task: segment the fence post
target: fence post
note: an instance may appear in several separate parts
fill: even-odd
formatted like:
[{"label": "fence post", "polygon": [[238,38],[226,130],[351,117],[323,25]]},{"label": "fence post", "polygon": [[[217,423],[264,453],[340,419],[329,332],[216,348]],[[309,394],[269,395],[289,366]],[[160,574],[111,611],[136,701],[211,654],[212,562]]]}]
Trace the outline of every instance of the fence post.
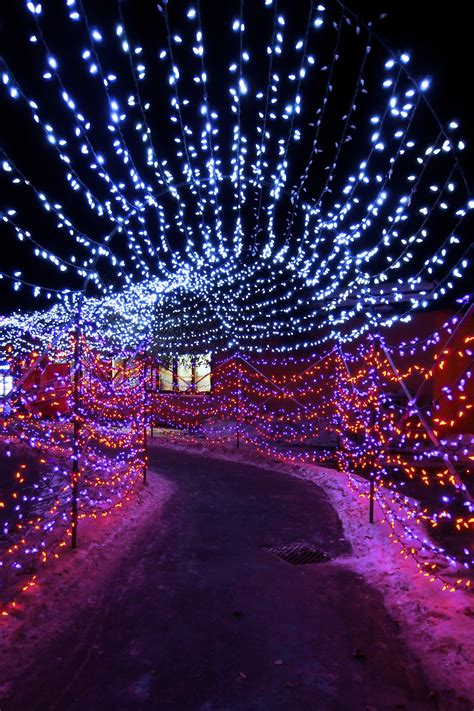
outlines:
[{"label": "fence post", "polygon": [[79,467],[80,447],[79,441],[80,429],[79,413],[80,397],[80,386],[81,376],[80,357],[81,359],[80,346],[81,333],[80,324],[81,310],[79,307],[76,319],[76,323],[74,333],[74,368],[73,391],[73,423],[72,446],[72,500],[71,523],[71,548],[75,549],[77,546],[78,503],[78,490],[80,466]]}]

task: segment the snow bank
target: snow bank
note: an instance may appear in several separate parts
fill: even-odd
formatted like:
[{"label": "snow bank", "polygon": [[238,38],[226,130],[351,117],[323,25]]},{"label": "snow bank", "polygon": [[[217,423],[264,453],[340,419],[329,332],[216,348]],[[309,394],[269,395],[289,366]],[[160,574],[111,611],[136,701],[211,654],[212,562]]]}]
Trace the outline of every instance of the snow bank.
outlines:
[{"label": "snow bank", "polygon": [[152,518],[155,522],[162,512],[165,504],[174,491],[172,483],[155,473],[148,478],[147,486],[139,485],[131,498],[104,517],[80,520],[78,528],[78,548],[74,551],[67,549],[58,560],[50,561],[38,574],[37,584],[19,597],[15,609],[11,609],[9,616],[0,622],[0,700],[8,698],[9,691],[15,681],[20,681],[28,675],[28,669],[37,666],[45,649],[56,640],[60,638],[63,631],[77,625],[76,617],[78,608],[90,610],[90,625],[98,624],[95,612],[103,607],[99,604],[110,595],[110,586],[114,576],[126,557],[146,530]]}]

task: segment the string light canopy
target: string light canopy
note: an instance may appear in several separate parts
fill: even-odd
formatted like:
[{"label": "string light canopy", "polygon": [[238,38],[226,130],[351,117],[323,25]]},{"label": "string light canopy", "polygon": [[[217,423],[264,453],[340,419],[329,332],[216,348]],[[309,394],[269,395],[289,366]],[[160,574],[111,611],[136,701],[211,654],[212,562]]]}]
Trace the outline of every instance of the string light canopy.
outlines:
[{"label": "string light canopy", "polygon": [[[29,0],[1,8],[6,39],[0,68],[3,128],[0,160],[2,253],[0,293],[12,297],[2,310],[11,312],[23,297],[37,308],[0,317],[2,452],[13,477],[0,502],[0,526],[9,544],[0,557],[0,569],[8,582],[61,554],[70,540],[75,547],[78,519],[101,517],[122,506],[146,475],[147,426],[157,420],[211,438],[216,419],[267,455],[302,463],[337,463],[353,489],[381,506],[391,537],[405,556],[414,556],[420,574],[452,591],[471,586],[473,503],[466,483],[471,473],[472,443],[465,435],[471,410],[472,336],[461,331],[472,312],[472,297],[463,293],[470,257],[471,199],[458,157],[465,147],[456,118],[442,124],[430,104],[431,78],[416,75],[408,51],[391,52],[373,29],[341,2],[251,0],[136,3],[131,0],[51,0],[46,4]],[[428,335],[385,340],[378,329],[411,320],[411,312],[449,301],[458,309],[443,326]],[[446,561],[448,574],[424,558],[427,551]],[[435,544],[416,527],[425,524],[441,537]],[[20,589],[25,593],[38,583],[35,573]],[[9,616],[17,603],[10,601],[0,615]],[[444,548],[443,530],[455,539]]]},{"label": "string light canopy", "polygon": [[[222,347],[262,351],[271,338],[276,350],[289,351],[334,339],[351,340],[373,327],[409,320],[412,311],[445,299],[467,272],[471,242],[467,237],[469,213],[473,206],[458,159],[465,146],[456,119],[443,126],[428,101],[432,78],[413,74],[410,54],[390,51],[374,31],[340,2],[325,4],[308,0],[297,7],[275,0],[227,3],[218,10],[208,2],[156,2],[146,9],[122,0],[98,4],[80,0],[59,0],[46,4],[29,1],[4,10],[13,41],[0,61],[6,131],[1,153],[3,239],[14,246],[0,277],[18,291],[29,291],[42,307],[47,299],[60,299],[48,318],[41,314],[31,318],[64,323],[87,283],[96,325],[119,324],[119,340],[138,338],[154,319],[161,330],[162,349],[188,352],[197,336],[202,352]],[[20,319],[14,316],[2,322],[7,341]],[[191,321],[201,324],[198,332],[185,326]],[[183,329],[175,328],[181,313]]]}]

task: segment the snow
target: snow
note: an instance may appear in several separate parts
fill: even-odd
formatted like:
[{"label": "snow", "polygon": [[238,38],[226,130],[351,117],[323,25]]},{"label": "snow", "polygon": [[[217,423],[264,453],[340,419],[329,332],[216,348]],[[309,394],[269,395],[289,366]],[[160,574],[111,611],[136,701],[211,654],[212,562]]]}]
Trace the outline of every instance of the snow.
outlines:
[{"label": "snow", "polygon": [[[362,575],[365,580],[380,591],[383,596],[386,609],[399,628],[402,638],[415,657],[419,659],[441,708],[474,708],[474,598],[472,593],[459,590],[453,593],[441,590],[441,584],[430,583],[420,574],[413,559],[400,555],[399,546],[392,543],[388,535],[388,524],[382,522],[382,513],[376,503],[374,524],[368,523],[368,504],[347,486],[347,478],[339,472],[314,465],[291,464],[272,459],[252,448],[243,447],[237,449],[234,442],[208,442],[181,435],[165,435],[155,439],[156,444],[203,453],[207,456],[244,462],[264,468],[276,469],[313,482],[324,490],[339,515],[345,535],[352,547],[352,554],[338,559],[337,564],[347,566]],[[367,487],[367,482],[359,478],[360,487]],[[427,531],[423,529],[423,538],[427,537]]]},{"label": "snow", "polygon": [[98,623],[94,614],[102,599],[106,601],[114,575],[142,535],[151,519],[156,521],[162,513],[166,502],[173,493],[174,485],[154,472],[148,479],[147,486],[139,485],[134,495],[105,517],[80,520],[78,528],[78,547],[75,551],[67,550],[56,560],[52,560],[39,571],[36,585],[19,597],[15,609],[11,610],[8,618],[2,618],[0,625],[0,706],[2,698],[6,697],[14,682],[27,674],[28,666],[37,663],[44,653],[45,646],[55,641],[66,628],[76,626],[77,606],[90,610],[91,625]]}]

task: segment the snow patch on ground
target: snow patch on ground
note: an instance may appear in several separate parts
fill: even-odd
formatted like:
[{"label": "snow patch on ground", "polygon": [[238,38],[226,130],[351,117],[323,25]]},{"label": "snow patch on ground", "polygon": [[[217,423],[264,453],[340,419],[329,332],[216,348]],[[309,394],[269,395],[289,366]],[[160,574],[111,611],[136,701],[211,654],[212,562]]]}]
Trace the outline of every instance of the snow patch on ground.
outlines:
[{"label": "snow patch on ground", "polygon": [[124,559],[147,529],[151,518],[155,521],[162,514],[165,504],[174,492],[174,485],[154,472],[146,485],[139,484],[131,499],[105,517],[94,520],[88,519],[79,521],[78,532],[78,548],[73,551],[69,549],[63,553],[59,559],[48,563],[38,572],[38,585],[18,597],[17,609],[0,622],[0,708],[2,699],[8,699],[8,694],[14,683],[27,675],[29,668],[38,667],[43,657],[45,665],[55,662],[44,655],[44,651],[54,646],[64,630],[76,626],[77,607],[90,609],[90,626],[92,635],[95,626],[100,625],[96,611],[103,608],[101,602],[107,600],[114,577]]},{"label": "snow patch on ground", "polygon": [[[323,489],[339,515],[345,535],[352,547],[352,555],[337,560],[337,564],[348,566],[359,573],[382,593],[387,610],[396,623],[407,646],[420,662],[433,689],[433,700],[438,700],[440,709],[474,709],[474,598],[472,594],[459,590],[454,593],[442,592],[440,584],[430,583],[420,575],[413,560],[400,555],[398,545],[394,545],[388,537],[388,524],[382,522],[382,511],[375,507],[375,524],[368,523],[368,504],[347,487],[347,479],[339,472],[314,465],[285,463],[266,456],[250,447],[236,448],[235,443],[210,443],[180,434],[155,438],[149,444],[165,445],[184,451],[195,451],[210,457],[240,461],[267,469],[277,469],[314,483]],[[368,486],[361,478],[361,485]]]}]

